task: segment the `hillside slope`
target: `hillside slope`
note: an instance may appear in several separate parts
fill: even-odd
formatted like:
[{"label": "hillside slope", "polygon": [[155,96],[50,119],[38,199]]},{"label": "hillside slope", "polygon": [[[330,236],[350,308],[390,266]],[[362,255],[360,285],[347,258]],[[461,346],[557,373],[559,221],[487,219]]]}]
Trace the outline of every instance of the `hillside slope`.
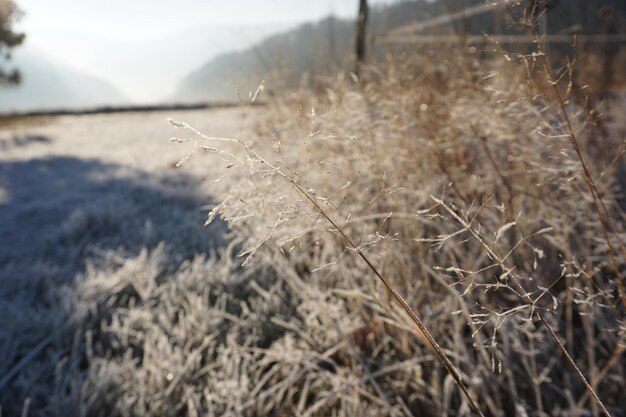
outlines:
[{"label": "hillside slope", "polygon": [[[297,85],[303,73],[312,75],[327,73],[337,69],[349,69],[354,39],[354,22],[330,17],[316,23],[304,24],[293,30],[270,37],[256,45],[243,51],[219,55],[185,77],[173,97],[173,101],[231,100],[236,99],[235,86],[243,93],[255,89],[260,80],[270,78],[272,87]],[[556,4],[549,16],[550,32],[561,33],[574,26],[581,28],[584,33],[600,33],[626,27],[626,4],[617,0],[573,0]],[[473,5],[484,4],[484,0],[457,0],[453,2],[439,1],[414,0],[373,8],[370,14],[369,32],[370,46],[375,45],[373,53],[386,53],[385,47],[375,43],[376,38],[406,24],[456,12]],[[464,33],[476,35],[523,30],[501,16],[495,19],[492,13],[484,13],[430,30],[430,34]]]},{"label": "hillside slope", "polygon": [[55,61],[36,49],[27,47],[16,50],[12,62],[22,72],[22,83],[16,87],[5,88],[0,91],[0,110],[4,111],[27,110],[36,110],[58,108],[78,108],[105,105],[125,104],[129,101],[113,86],[104,80],[88,75]]},{"label": "hillside slope", "polygon": [[[215,57],[183,79],[173,99],[179,101],[214,100],[231,100],[236,98],[235,85],[243,92],[256,88],[260,80],[271,75],[275,86],[277,82],[287,85],[295,85],[303,73],[324,73],[334,69],[348,68],[353,41],[353,21],[329,17],[318,22],[304,24],[290,31],[275,35],[244,51],[224,54]],[[375,37],[401,25],[436,14],[442,6],[424,1],[402,2],[389,6],[373,9],[370,15],[370,36]]]}]

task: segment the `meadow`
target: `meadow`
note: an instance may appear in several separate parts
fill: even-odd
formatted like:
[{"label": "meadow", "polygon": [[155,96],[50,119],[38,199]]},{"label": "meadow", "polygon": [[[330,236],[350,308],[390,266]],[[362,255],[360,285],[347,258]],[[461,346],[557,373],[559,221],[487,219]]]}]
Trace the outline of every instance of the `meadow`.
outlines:
[{"label": "meadow", "polygon": [[[553,72],[541,53],[479,59],[475,50],[452,46],[445,50],[425,50],[412,60],[394,55],[362,68],[360,76],[320,76],[293,90],[274,89],[270,98],[261,87],[243,101],[265,100],[263,107],[18,119],[0,129],[0,311],[0,404],[5,415],[94,416],[332,416],[475,415],[512,416],[626,415],[625,323],[624,162],[626,125],[624,93],[599,96],[577,81],[573,66]],[[416,314],[417,322],[397,299],[397,293]]]}]

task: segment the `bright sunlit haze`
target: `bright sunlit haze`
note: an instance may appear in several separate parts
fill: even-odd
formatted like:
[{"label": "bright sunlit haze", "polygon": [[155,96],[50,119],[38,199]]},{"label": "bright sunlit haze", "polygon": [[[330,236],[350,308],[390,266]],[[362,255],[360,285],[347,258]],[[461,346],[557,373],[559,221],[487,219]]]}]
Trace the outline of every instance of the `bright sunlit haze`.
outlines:
[{"label": "bright sunlit haze", "polygon": [[[310,1],[306,0],[241,0],[223,1],[189,0],[178,2],[159,0],[113,0],[109,1],[89,0],[23,0],[18,3],[25,15],[16,27],[28,35],[24,47],[14,51],[18,65],[23,55],[44,55],[48,59],[109,83],[121,95],[132,102],[139,103],[158,102],[169,98],[182,78],[217,54],[245,48],[273,33],[286,30],[303,22],[315,21],[330,15],[347,18],[355,15],[358,2],[349,0]],[[372,4],[390,3],[392,0],[378,0]]]}]

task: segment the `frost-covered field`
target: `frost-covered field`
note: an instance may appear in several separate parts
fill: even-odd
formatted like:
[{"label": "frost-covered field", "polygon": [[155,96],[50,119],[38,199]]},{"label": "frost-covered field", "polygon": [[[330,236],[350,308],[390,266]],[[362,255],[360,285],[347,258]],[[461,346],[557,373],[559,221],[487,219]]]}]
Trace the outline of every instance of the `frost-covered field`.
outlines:
[{"label": "frost-covered field", "polygon": [[[199,111],[71,116],[26,119],[8,124],[0,129],[0,334],[0,403],[3,415],[16,415],[28,407],[33,415],[110,415],[125,398],[99,394],[99,390],[105,390],[144,378],[164,378],[169,381],[182,370],[188,360],[189,346],[178,348],[167,338],[188,337],[180,326],[165,337],[165,324],[150,326],[151,322],[167,320],[183,321],[180,302],[191,303],[196,299],[153,300],[169,296],[155,294],[155,290],[170,291],[162,283],[169,280],[187,280],[185,286],[206,286],[212,276],[218,279],[230,276],[228,262],[213,265],[224,242],[224,226],[216,223],[206,228],[201,226],[211,205],[211,198],[204,188],[204,181],[211,178],[211,166],[201,160],[189,162],[184,172],[173,166],[187,151],[168,142],[175,130],[167,121],[168,117],[183,119],[208,132],[231,136],[239,134],[243,117],[243,109],[232,108]],[[109,326],[127,329],[129,338],[145,338],[158,349],[171,349],[158,355],[157,370],[147,370],[149,375],[128,375],[125,367],[134,364],[121,358],[132,350],[104,334]],[[130,312],[128,304],[158,302],[161,308],[152,310],[158,316],[124,320],[116,306]],[[138,336],[138,327],[164,330]],[[120,353],[119,363],[110,357],[117,347]],[[204,333],[195,331],[193,336],[202,341]],[[108,396],[112,402],[102,409],[102,403]],[[146,313],[150,308],[132,310]],[[202,316],[202,309],[193,312]]]},{"label": "frost-covered field", "polygon": [[[565,104],[542,92],[544,84],[528,83],[527,72],[504,66],[490,77],[468,57],[446,56],[447,79],[437,66],[420,72],[373,71],[363,86],[340,77],[324,88],[294,92],[244,116],[244,109],[60,117],[13,121],[0,129],[0,404],[3,415],[62,416],[419,416],[476,415],[421,331],[412,327],[357,253],[364,254],[401,293],[448,356],[486,416],[545,416],[600,415],[579,375],[585,376],[614,416],[624,416],[624,292],[620,274],[624,269],[624,100],[619,95],[598,104],[599,113],[584,110],[585,100]],[[592,184],[581,172],[581,159],[588,163]],[[563,354],[561,346],[573,356],[573,365]],[[215,221],[203,228],[208,213]],[[246,269],[241,262],[253,255]]]}]

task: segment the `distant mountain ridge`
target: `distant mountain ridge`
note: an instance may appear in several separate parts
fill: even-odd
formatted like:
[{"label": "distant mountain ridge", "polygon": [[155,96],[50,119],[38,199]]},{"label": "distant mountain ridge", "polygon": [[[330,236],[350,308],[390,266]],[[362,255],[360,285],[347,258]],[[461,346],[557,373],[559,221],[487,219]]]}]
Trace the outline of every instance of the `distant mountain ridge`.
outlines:
[{"label": "distant mountain ridge", "polygon": [[20,69],[22,76],[22,83],[17,86],[0,89],[0,111],[40,110],[66,108],[81,108],[108,105],[120,105],[128,103],[128,99],[111,84],[101,79],[83,73],[56,61],[34,48],[24,46],[14,52],[11,64]]},{"label": "distant mountain ridge", "polygon": [[113,33],[109,36],[99,35],[63,28],[46,33],[45,39],[33,37],[31,39],[34,44],[54,55],[58,60],[80,68],[86,72],[104,80],[111,80],[134,103],[141,105],[160,103],[174,93],[178,81],[192,69],[201,65],[208,59],[226,51],[238,51],[250,46],[260,39],[289,26],[277,24],[229,26],[212,25],[192,26],[180,31],[154,37],[127,39],[119,38]]},{"label": "distant mountain ridge", "polygon": [[[261,79],[269,77],[275,85],[296,86],[303,73],[313,74],[326,73],[334,69],[349,69],[353,43],[354,21],[329,17],[318,22],[305,24],[284,33],[272,36],[245,51],[222,54],[210,60],[184,78],[170,100],[182,102],[220,100],[237,100],[235,88],[244,93],[255,89]],[[549,14],[549,26],[554,34],[576,25],[582,29],[583,33],[598,33],[607,23],[607,10],[613,13],[611,24],[624,32],[626,25],[626,3],[621,0],[563,0],[554,3],[554,8]],[[473,5],[484,4],[485,0],[456,0],[452,2],[440,1],[413,0],[400,2],[371,9],[368,36],[373,39],[394,29],[415,21],[423,21],[436,16],[458,11]],[[430,33],[450,33],[456,31],[463,31],[468,34],[494,33],[506,25],[489,12],[433,29]]]},{"label": "distant mountain ridge", "polygon": [[[324,72],[333,69],[345,67],[348,63],[353,41],[353,21],[329,17],[316,23],[307,23],[287,32],[271,36],[244,51],[221,54],[191,73],[182,80],[177,91],[172,98],[175,101],[236,100],[236,85],[242,93],[255,89],[262,77],[267,77],[269,73],[277,82],[289,85],[296,83],[302,73]],[[395,27],[416,19],[424,10],[414,7],[413,2],[401,2],[391,6],[373,9],[370,15],[370,35],[376,36],[391,27]],[[424,8],[429,9],[433,8],[431,4],[424,2]]]}]

